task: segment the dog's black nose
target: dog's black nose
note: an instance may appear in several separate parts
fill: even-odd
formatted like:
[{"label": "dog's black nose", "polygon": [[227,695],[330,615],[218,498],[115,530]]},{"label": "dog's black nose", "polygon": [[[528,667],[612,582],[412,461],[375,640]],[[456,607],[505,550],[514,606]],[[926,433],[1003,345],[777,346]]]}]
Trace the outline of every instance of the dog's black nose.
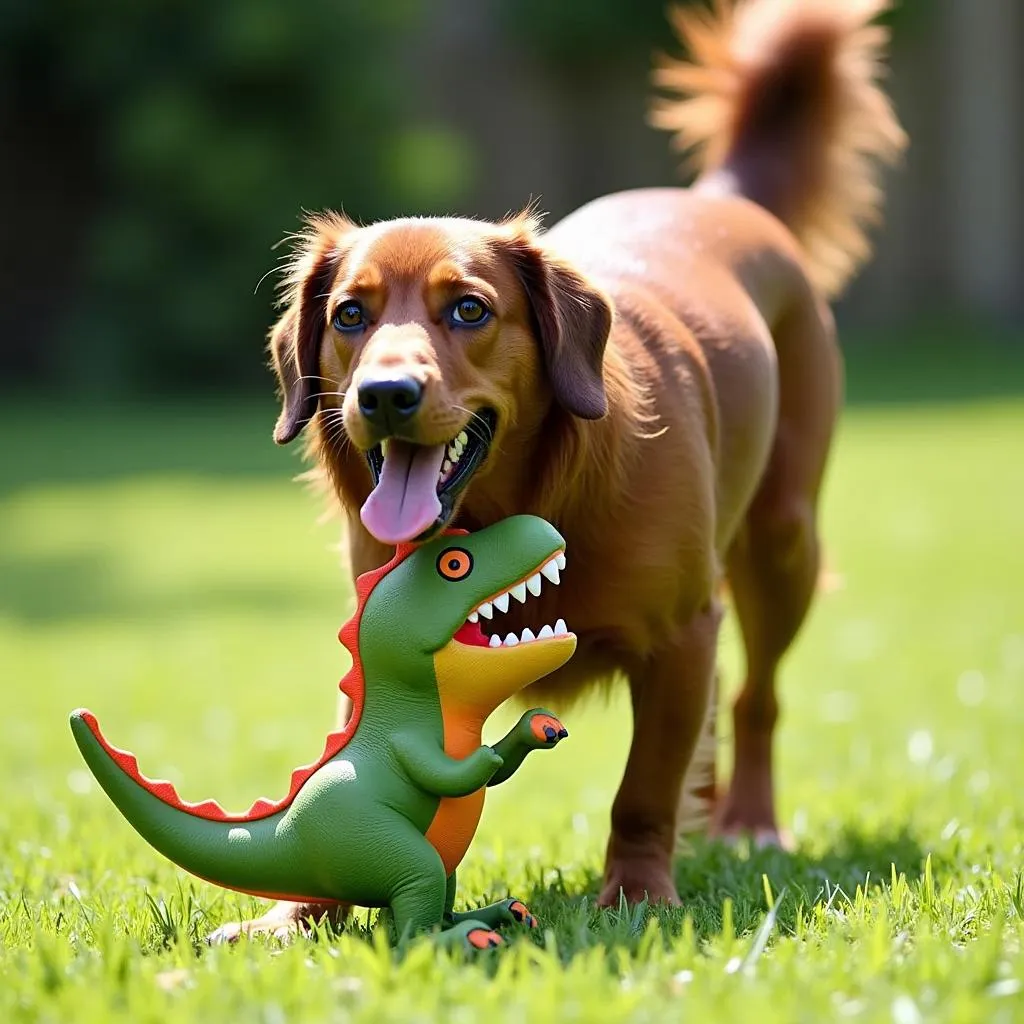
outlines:
[{"label": "dog's black nose", "polygon": [[365,380],[359,384],[357,394],[360,411],[369,423],[380,429],[392,429],[412,416],[421,405],[423,396],[423,385],[409,375],[390,378],[379,378]]}]

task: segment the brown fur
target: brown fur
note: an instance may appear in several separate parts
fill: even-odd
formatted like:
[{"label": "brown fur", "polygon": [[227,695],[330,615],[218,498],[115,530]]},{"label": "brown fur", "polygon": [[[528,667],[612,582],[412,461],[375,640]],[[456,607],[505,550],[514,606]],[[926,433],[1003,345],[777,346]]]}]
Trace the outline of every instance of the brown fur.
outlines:
[{"label": "brown fur", "polygon": [[[602,904],[641,897],[677,902],[670,861],[680,832],[708,816],[714,786],[714,669],[722,587],[726,575],[747,651],[747,678],[734,710],[735,772],[715,811],[714,830],[777,841],[771,766],[775,670],[805,616],[819,570],[815,509],[841,393],[841,365],[826,301],[868,255],[864,226],[878,218],[877,161],[895,157],[903,137],[876,77],[885,33],[867,24],[885,0],[748,0],[675,17],[696,63],[664,66],[657,79],[686,97],[659,104],[655,120],[703,152],[703,173],[694,188],[641,190],[604,197],[576,212],[543,237],[528,214],[501,224],[445,219],[395,221],[362,229],[335,215],[314,219],[300,244],[271,344],[284,398],[277,440],[290,441],[308,421],[309,448],[348,516],[351,568],[358,573],[380,564],[390,553],[363,529],[357,513],[372,484],[361,450],[372,442],[353,398],[360,375],[382,367],[415,374],[427,390],[411,439],[440,444],[472,421],[468,411],[490,404],[499,414],[498,438],[458,509],[457,524],[472,529],[512,513],[533,512],[554,521],[567,538],[569,562],[562,585],[541,594],[538,622],[562,615],[580,637],[578,654],[544,686],[559,707],[582,687],[620,673],[628,677],[634,712],[634,741],[612,813]],[[497,314],[488,326],[455,336],[437,313],[443,304],[469,289],[487,299]],[[329,327],[331,308],[358,292],[374,321],[357,339]],[[311,909],[281,906],[256,927],[279,927]],[[528,624],[513,603],[507,629]]]},{"label": "brown fur", "polygon": [[893,162],[907,142],[886,94],[876,86],[887,41],[886,29],[870,22],[891,5],[889,0],[782,0],[774,5],[746,0],[731,8],[724,0],[716,0],[714,14],[699,8],[676,9],[672,15],[678,34],[691,51],[692,63],[664,60],[655,75],[656,84],[685,98],[664,99],[654,107],[653,124],[675,132],[678,148],[696,151],[698,166],[706,176],[725,170],[735,177],[734,189],[778,215],[800,239],[809,276],[826,297],[834,298],[871,254],[865,227],[880,220],[879,162]]}]

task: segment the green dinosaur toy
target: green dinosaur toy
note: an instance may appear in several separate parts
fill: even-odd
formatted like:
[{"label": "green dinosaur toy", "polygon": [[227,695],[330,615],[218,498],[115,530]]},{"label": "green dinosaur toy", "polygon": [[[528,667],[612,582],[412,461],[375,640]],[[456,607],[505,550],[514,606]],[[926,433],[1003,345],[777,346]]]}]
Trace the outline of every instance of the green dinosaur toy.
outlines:
[{"label": "green dinosaur toy", "polygon": [[229,814],[217,802],[185,803],[169,782],[155,782],[142,776],[135,756],[112,746],[102,734],[94,714],[82,708],[71,715],[71,729],[83,756],[104,790],[135,829],[162,854],[195,875],[222,886],[262,897],[389,908],[400,939],[440,927],[439,941],[479,948],[501,943],[494,928],[506,922],[536,923],[521,901],[512,899],[468,913],[454,914],[455,873],[475,833],[483,807],[485,787],[507,781],[531,750],[552,748],[568,734],[556,717],[542,708],[525,712],[512,730],[492,747],[481,744],[483,721],[507,698],[567,662],[577,643],[563,623],[503,640],[483,634],[479,619],[539,592],[544,578],[556,584],[564,561],[564,540],[541,518],[517,515],[471,535],[450,533],[419,546],[403,545],[387,565],[357,580],[358,609],[338,635],[352,655],[352,668],[339,685],[353,702],[353,715],[342,730],[330,735],[319,760],[293,772],[289,794],[277,803],[261,798],[244,814]]}]

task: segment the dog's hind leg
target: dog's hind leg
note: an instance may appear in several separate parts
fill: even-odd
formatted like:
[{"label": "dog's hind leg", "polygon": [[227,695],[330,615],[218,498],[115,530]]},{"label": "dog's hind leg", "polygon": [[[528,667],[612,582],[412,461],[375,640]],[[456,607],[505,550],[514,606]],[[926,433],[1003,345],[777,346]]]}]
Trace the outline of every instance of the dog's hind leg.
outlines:
[{"label": "dog's hind leg", "polygon": [[818,496],[840,402],[842,369],[830,314],[808,294],[773,331],[779,358],[780,407],[778,427],[768,467],[727,556],[727,575],[744,642],[746,657],[746,679],[733,708],[734,738],[734,770],[729,789],[716,808],[714,832],[725,837],[749,833],[760,843],[780,843],[774,803],[772,744],[778,709],[775,687],[778,665],[793,642],[807,614],[819,575]]}]

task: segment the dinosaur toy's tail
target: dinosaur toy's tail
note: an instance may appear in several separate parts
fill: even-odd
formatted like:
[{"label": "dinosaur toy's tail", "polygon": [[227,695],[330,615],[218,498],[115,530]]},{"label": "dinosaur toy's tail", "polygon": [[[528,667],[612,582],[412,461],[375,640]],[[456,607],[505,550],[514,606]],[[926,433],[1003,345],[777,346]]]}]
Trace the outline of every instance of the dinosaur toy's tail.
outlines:
[{"label": "dinosaur toy's tail", "polygon": [[194,875],[221,886],[265,898],[324,901],[325,894],[296,892],[291,876],[294,859],[288,853],[292,838],[283,810],[261,817],[228,816],[213,802],[191,805],[182,802],[169,783],[148,781],[139,771],[134,756],[107,743],[94,715],[84,708],[71,713],[71,730],[84,759],[107,795],[141,836],[166,857]]}]

